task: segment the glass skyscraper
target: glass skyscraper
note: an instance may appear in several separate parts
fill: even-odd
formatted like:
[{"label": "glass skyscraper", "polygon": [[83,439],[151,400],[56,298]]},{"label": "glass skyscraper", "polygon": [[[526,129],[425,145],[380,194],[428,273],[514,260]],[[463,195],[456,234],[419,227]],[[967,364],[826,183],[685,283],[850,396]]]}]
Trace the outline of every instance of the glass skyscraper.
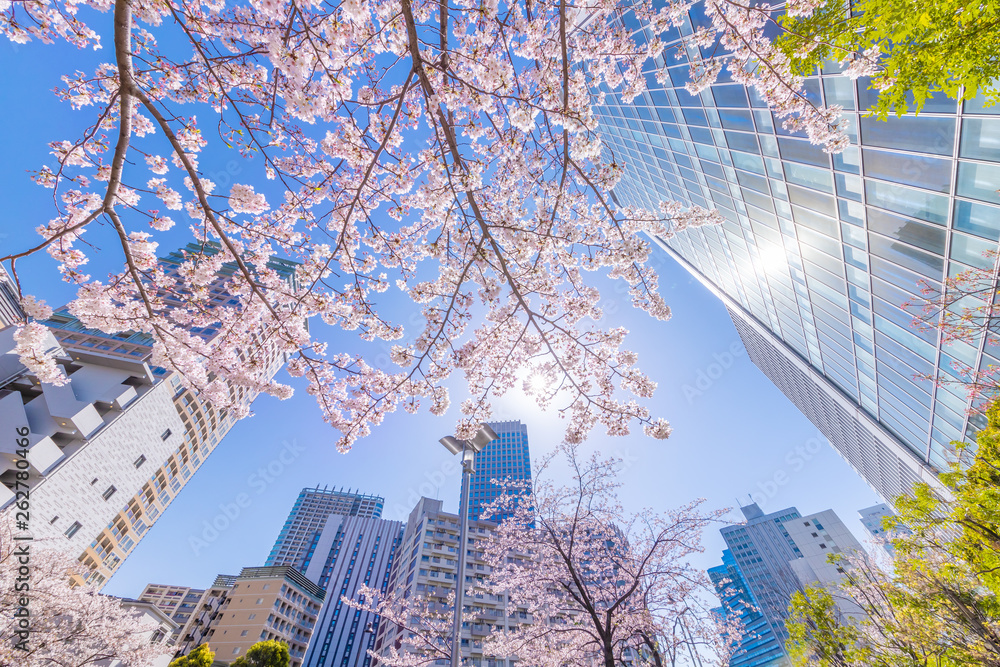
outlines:
[{"label": "glass skyscraper", "polygon": [[724,606],[713,611],[721,617],[734,613],[742,625],[743,634],[739,645],[730,662],[731,667],[761,667],[781,664],[784,660],[784,651],[768,620],[760,611],[760,606],[755,600],[747,582],[740,571],[730,550],[725,550],[723,554],[722,565],[710,568],[707,572]]},{"label": "glass skyscraper", "polygon": [[[669,36],[665,55],[646,65],[647,91],[627,105],[610,93],[596,109],[607,157],[625,165],[625,175],[613,194],[618,203],[654,209],[665,199],[717,209],[726,220],[722,225],[692,229],[658,242],[725,302],[754,362],[803,410],[865,479],[886,498],[907,491],[917,478],[932,479],[952,453],[951,440],[971,439],[981,422],[968,416],[966,393],[952,385],[936,386],[929,376],[958,379],[957,364],[978,368],[1000,364],[1000,340],[990,335],[974,344],[959,341],[943,344],[936,332],[915,329],[902,305],[919,293],[921,280],[935,287],[968,267],[994,267],[994,259],[983,254],[996,249],[1000,233],[1000,107],[985,108],[981,97],[961,104],[939,96],[929,100],[918,117],[910,114],[881,121],[863,116],[875,99],[866,79],[849,80],[834,63],[806,81],[805,94],[816,103],[844,106],[852,143],[842,154],[828,155],[801,136],[784,130],[756,93],[722,75],[717,84],[694,96],[686,91],[690,56],[679,40],[706,22],[693,9],[687,23]],[[622,18],[642,42],[652,37],[630,12]],[[667,84],[656,81],[656,70],[666,70]]]},{"label": "glass skyscraper", "polygon": [[[499,437],[487,445],[475,458],[475,471],[470,480],[469,516],[471,520],[480,520],[485,507],[499,496],[502,490],[500,486],[491,481],[509,479],[516,483],[521,482],[530,484],[531,478],[530,457],[527,427],[519,421],[506,421],[502,422],[490,422],[489,425]],[[487,519],[499,523],[509,516],[505,513],[499,516],[492,516]]]}]

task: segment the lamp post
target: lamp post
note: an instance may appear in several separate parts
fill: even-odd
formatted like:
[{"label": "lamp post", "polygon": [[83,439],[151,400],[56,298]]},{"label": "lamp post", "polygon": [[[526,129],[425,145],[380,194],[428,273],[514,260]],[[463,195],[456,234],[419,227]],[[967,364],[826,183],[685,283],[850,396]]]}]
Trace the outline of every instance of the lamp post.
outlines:
[{"label": "lamp post", "polygon": [[461,635],[466,557],[466,548],[471,477],[474,470],[475,454],[481,451],[487,445],[498,437],[491,427],[484,422],[472,440],[461,440],[452,436],[445,436],[438,441],[453,454],[461,453],[463,471],[459,515],[459,532],[458,565],[456,578],[455,601],[453,628],[453,644],[451,658],[451,667],[461,667]]}]

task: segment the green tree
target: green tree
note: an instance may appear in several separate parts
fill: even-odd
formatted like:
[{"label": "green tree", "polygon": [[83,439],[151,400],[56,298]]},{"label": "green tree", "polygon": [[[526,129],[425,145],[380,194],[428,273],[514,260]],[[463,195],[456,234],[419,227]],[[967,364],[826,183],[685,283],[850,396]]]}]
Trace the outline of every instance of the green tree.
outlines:
[{"label": "green tree", "polygon": [[891,567],[881,568],[867,558],[843,558],[845,577],[836,593],[861,608],[859,618],[844,620],[838,614],[829,595],[809,594],[792,599],[789,649],[798,665],[816,664],[837,667],[932,665],[936,667],[1000,666],[1000,458],[1000,404],[996,404],[986,412],[987,426],[978,434],[976,447],[954,442],[959,457],[940,478],[944,489],[918,483],[913,494],[896,499],[897,516],[885,522],[888,529],[906,527],[891,540],[896,554]]},{"label": "green tree", "polygon": [[290,658],[287,643],[275,640],[267,640],[256,643],[248,649],[246,655],[240,657],[231,663],[231,667],[289,667]]},{"label": "green tree", "polygon": [[211,650],[208,644],[200,644],[186,656],[177,657],[170,663],[169,667],[211,667],[214,660],[214,651]]},{"label": "green tree", "polygon": [[845,667],[856,664],[862,650],[857,647],[858,633],[856,628],[840,621],[832,595],[822,587],[812,586],[801,592],[797,592],[791,597],[790,614],[788,624],[789,638],[787,648],[794,665],[817,665],[821,667]]},{"label": "green tree", "polygon": [[882,88],[871,113],[884,120],[890,111],[900,114],[910,111],[919,112],[931,94],[941,90],[951,98],[970,99],[982,92],[990,105],[1000,100],[1000,90],[995,83],[1000,77],[1000,3],[989,0],[862,0],[845,3],[832,0],[818,6],[816,0],[798,0],[787,3],[788,11],[779,21],[785,32],[774,43],[790,58],[793,70],[802,75],[811,75],[826,59],[855,61],[856,73],[866,73],[865,62],[878,64],[872,79],[873,87]]}]

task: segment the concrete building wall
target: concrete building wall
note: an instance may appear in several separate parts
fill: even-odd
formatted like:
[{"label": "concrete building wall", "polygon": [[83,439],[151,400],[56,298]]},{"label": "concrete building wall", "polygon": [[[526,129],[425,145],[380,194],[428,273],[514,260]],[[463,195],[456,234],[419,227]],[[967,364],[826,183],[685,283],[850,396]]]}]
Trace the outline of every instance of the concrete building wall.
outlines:
[{"label": "concrete building wall", "polygon": [[[391,589],[399,593],[422,598],[430,603],[432,610],[448,613],[452,608],[445,604],[448,594],[454,589],[459,555],[458,540],[458,516],[443,512],[441,500],[421,498],[409,516],[403,540],[402,553],[393,567]],[[466,547],[466,588],[462,635],[462,657],[470,667],[504,667],[508,662],[505,658],[483,655],[482,640],[495,626],[510,627],[528,620],[525,611],[508,608],[505,597],[489,594],[479,587],[491,570],[483,559],[483,542],[496,525],[490,522],[470,521]],[[376,653],[383,652],[402,639],[403,631],[389,624],[384,624],[379,628],[374,647]]]}]

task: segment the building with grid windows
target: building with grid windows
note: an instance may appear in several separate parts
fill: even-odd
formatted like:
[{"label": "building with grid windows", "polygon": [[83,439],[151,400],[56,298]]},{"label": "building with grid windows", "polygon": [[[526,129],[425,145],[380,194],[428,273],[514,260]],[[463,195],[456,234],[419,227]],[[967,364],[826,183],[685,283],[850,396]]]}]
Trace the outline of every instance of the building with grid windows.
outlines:
[{"label": "building with grid windows", "polygon": [[[488,424],[499,436],[475,456],[475,473],[470,477],[469,517],[473,520],[480,520],[485,507],[499,495],[502,489],[491,481],[509,479],[516,483],[530,484],[531,479],[530,456],[527,427],[519,421],[489,422]],[[488,520],[500,523],[509,516],[505,513],[499,516],[491,516]]]},{"label": "building with grid windows", "polygon": [[[107,333],[86,327],[64,307],[43,322],[52,335],[51,352],[70,380],[68,386],[41,385],[13,354],[13,325],[0,330],[0,422],[28,425],[32,452],[30,474],[33,510],[44,519],[32,523],[35,537],[53,538],[88,568],[87,581],[99,586],[105,583],[237,421],[231,413],[217,409],[181,384],[180,376],[152,364],[153,338],[142,332]],[[193,244],[160,258],[159,263],[168,276],[176,275],[193,255],[213,256],[222,250],[218,244]],[[202,301],[209,308],[230,302],[224,281],[237,267],[224,263]],[[0,472],[0,508],[11,502],[14,471]],[[295,263],[274,258],[268,265],[291,284],[295,281]],[[276,350],[260,360],[272,377],[286,361]],[[236,399],[249,405],[258,395],[242,387],[231,387]],[[219,333],[216,324],[191,330],[207,341]]]},{"label": "building with grid windows", "polygon": [[303,662],[303,667],[369,667],[372,661],[368,651],[373,649],[380,619],[378,615],[352,608],[344,603],[342,599],[358,599],[358,589],[364,585],[386,594],[390,583],[390,572],[396,557],[400,554],[404,533],[404,524],[398,521],[333,514],[328,517],[315,551],[323,557],[314,557],[304,572],[306,577],[328,592]]},{"label": "building with grid windows", "polygon": [[[722,614],[733,614],[743,622],[746,631],[730,664],[735,667],[783,666],[789,664],[784,647],[789,638],[785,627],[791,595],[812,585],[836,586],[844,572],[839,564],[827,561],[830,554],[864,553],[861,546],[832,509],[804,517],[793,507],[766,514],[755,503],[740,508],[746,520],[743,524],[723,527],[720,532],[728,547],[723,553],[722,564],[707,571],[724,606],[717,611]],[[852,614],[856,609],[843,607],[838,604],[841,613]]]},{"label": "building with grid windows", "polygon": [[[449,614],[453,613],[453,607],[447,603],[449,594],[455,589],[459,557],[463,555],[459,543],[459,515],[443,512],[441,500],[421,498],[411,512],[405,526],[401,549],[395,559],[390,576],[390,589],[405,599],[420,598],[428,605],[428,611]],[[509,605],[506,596],[493,595],[484,588],[491,567],[483,560],[485,543],[495,526],[491,521],[469,521],[464,554],[466,560],[463,617],[461,635],[461,652],[463,663],[470,667],[512,667],[516,660],[483,654],[483,639],[494,630],[510,631],[519,624],[532,621],[526,610]],[[373,649],[376,655],[386,655],[392,647],[400,647],[409,632],[395,624],[385,622],[378,628]],[[428,659],[427,664],[443,665],[445,661]]]},{"label": "building with grid windows", "polygon": [[351,490],[322,488],[303,488],[294,504],[266,561],[266,565],[292,565],[304,572],[308,569],[328,519],[332,515],[355,516],[366,518],[380,518],[385,501],[382,497],[364,494]]},{"label": "building with grid windows", "polygon": [[289,647],[290,667],[302,667],[306,649],[316,624],[317,616],[323,604],[325,592],[296,569],[288,566],[243,568],[235,579],[226,599],[213,623],[211,638],[205,638],[215,652],[219,661],[229,663],[244,655],[251,646],[259,641],[274,640],[286,643]]},{"label": "building with grid windows", "polygon": [[784,657],[783,649],[766,616],[760,612],[759,607],[731,552],[727,549],[723,552],[722,565],[708,569],[708,574],[724,606],[713,611],[721,617],[734,613],[743,627],[743,635],[739,648],[731,663],[735,667],[755,667],[780,664]]},{"label": "building with grid windows", "polygon": [[[607,154],[626,167],[614,194],[618,203],[653,208],[664,198],[717,209],[726,220],[722,225],[691,229],[659,243],[724,300],[754,360],[809,417],[868,482],[885,498],[907,491],[916,478],[932,479],[951,454],[950,441],[971,438],[981,422],[968,416],[965,393],[921,377],[954,377],[953,362],[976,368],[1000,364],[1000,339],[988,335],[977,345],[942,342],[934,331],[917,331],[901,305],[918,293],[920,280],[935,286],[968,267],[994,268],[994,260],[983,253],[996,249],[1000,233],[1000,107],[985,108],[981,97],[961,103],[935,95],[920,113],[881,121],[863,116],[874,100],[866,79],[850,81],[832,64],[805,82],[805,94],[813,101],[845,108],[852,144],[839,155],[828,155],[802,137],[784,130],[759,97],[723,73],[717,84],[694,96],[686,91],[690,64],[679,37],[706,23],[694,6],[687,24],[667,35],[666,55],[648,63],[647,91],[627,105],[610,93],[596,111]],[[630,12],[622,18],[643,42],[651,37]],[[667,72],[665,85],[655,80],[658,69]]]}]

